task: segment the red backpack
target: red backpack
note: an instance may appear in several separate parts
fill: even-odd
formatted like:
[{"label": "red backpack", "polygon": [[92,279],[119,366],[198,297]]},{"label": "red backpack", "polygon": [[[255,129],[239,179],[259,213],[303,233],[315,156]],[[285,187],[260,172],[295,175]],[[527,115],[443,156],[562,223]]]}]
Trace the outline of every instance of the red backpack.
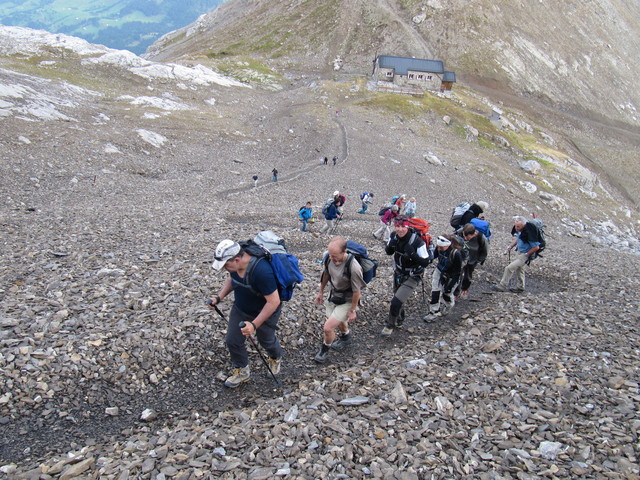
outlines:
[{"label": "red backpack", "polygon": [[408,224],[409,228],[419,236],[425,243],[428,250],[431,243],[431,235],[428,233],[430,228],[430,224],[424,220],[417,218],[408,218]]}]

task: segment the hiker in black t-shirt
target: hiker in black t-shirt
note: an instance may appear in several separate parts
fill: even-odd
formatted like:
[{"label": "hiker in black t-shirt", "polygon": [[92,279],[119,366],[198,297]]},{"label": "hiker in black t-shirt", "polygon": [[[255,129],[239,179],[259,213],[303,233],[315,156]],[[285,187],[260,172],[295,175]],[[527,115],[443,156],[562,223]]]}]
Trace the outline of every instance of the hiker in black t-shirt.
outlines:
[{"label": "hiker in black t-shirt", "polygon": [[385,337],[392,335],[393,329],[403,324],[404,318],[404,312],[403,305],[421,281],[425,268],[431,261],[426,244],[419,235],[409,229],[408,219],[402,215],[393,220],[395,230],[391,235],[385,249],[386,255],[393,255],[394,272],[393,281],[393,287],[394,295],[390,303],[389,315],[381,334]]}]

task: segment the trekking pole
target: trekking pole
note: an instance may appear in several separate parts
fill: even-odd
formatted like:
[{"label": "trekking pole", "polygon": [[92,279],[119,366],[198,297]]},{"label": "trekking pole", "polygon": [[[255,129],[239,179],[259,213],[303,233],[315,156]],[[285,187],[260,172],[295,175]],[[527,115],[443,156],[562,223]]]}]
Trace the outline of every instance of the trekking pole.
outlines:
[{"label": "trekking pole", "polygon": [[[252,335],[247,336],[251,342],[258,353],[263,362],[273,379],[277,387],[281,387],[281,382],[275,375],[271,369],[264,355]],[[242,321],[238,323],[241,329],[245,327],[246,323]]]},{"label": "trekking pole", "polygon": [[338,225],[340,222],[342,218],[342,216],[339,216],[334,223],[333,227],[329,233],[332,234],[333,234],[336,232]]},{"label": "trekking pole", "polygon": [[[270,374],[272,376],[277,387],[281,387],[282,383],[275,375],[269,366],[267,361],[264,355],[258,346],[252,335],[249,335],[248,337],[256,350]],[[214,306],[213,307],[221,318],[226,321],[227,321],[225,316],[218,307],[214,304],[212,305],[212,300],[208,299],[207,304]],[[245,327],[245,322],[239,322],[239,326],[241,329]]]}]

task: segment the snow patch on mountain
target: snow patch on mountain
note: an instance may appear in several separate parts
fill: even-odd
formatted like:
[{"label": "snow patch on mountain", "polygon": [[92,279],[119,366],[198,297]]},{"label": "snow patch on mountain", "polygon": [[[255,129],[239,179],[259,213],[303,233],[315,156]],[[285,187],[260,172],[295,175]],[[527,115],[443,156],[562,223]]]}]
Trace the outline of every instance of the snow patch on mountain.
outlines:
[{"label": "snow patch on mountain", "polygon": [[26,120],[58,120],[73,121],[74,119],[60,109],[75,109],[80,102],[84,102],[89,98],[102,95],[100,93],[72,85],[65,82],[61,83],[56,83],[49,80],[22,74],[0,68],[0,117],[6,117],[14,115]]},{"label": "snow patch on mountain", "polygon": [[134,105],[146,106],[168,111],[191,110],[192,108],[184,104],[169,99],[156,97],[145,96],[135,97],[128,95],[123,95],[117,100],[127,101]]},{"label": "snow patch on mountain", "polygon": [[46,55],[51,55],[51,49],[59,49],[71,52],[83,58],[82,64],[87,65],[94,64],[113,65],[127,69],[134,74],[150,80],[167,80],[188,82],[197,85],[209,85],[214,84],[231,87],[231,86],[252,88],[250,86],[220,74],[202,65],[191,67],[175,64],[165,64],[148,61],[127,50],[116,50],[100,45],[94,45],[82,39],[62,34],[54,34],[41,30],[36,30],[22,27],[0,26],[0,55],[6,56],[19,55],[23,56]]}]

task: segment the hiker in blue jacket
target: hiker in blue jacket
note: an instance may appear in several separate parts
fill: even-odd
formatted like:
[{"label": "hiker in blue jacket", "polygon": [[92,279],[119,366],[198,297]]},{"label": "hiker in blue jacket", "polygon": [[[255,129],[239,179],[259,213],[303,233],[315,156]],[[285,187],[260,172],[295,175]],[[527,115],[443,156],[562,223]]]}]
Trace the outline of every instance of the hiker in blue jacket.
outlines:
[{"label": "hiker in blue jacket", "polygon": [[333,228],[339,213],[338,208],[338,200],[334,200],[334,202],[330,204],[326,211],[325,215],[325,224],[322,228],[319,233],[322,234],[326,232],[331,232]]},{"label": "hiker in blue jacket", "polygon": [[504,253],[505,255],[515,247],[517,252],[515,259],[505,267],[501,281],[494,286],[494,290],[501,291],[506,291],[509,287],[509,283],[513,275],[517,273],[519,285],[510,289],[513,293],[520,293],[525,291],[525,265],[540,248],[540,243],[536,229],[532,224],[528,223],[526,218],[522,216],[516,216],[512,233],[516,238]]},{"label": "hiker in blue jacket", "polygon": [[299,218],[302,222],[301,231],[306,232],[308,221],[312,218],[313,214],[313,210],[310,202],[306,202],[306,205],[300,208],[299,213]]}]

